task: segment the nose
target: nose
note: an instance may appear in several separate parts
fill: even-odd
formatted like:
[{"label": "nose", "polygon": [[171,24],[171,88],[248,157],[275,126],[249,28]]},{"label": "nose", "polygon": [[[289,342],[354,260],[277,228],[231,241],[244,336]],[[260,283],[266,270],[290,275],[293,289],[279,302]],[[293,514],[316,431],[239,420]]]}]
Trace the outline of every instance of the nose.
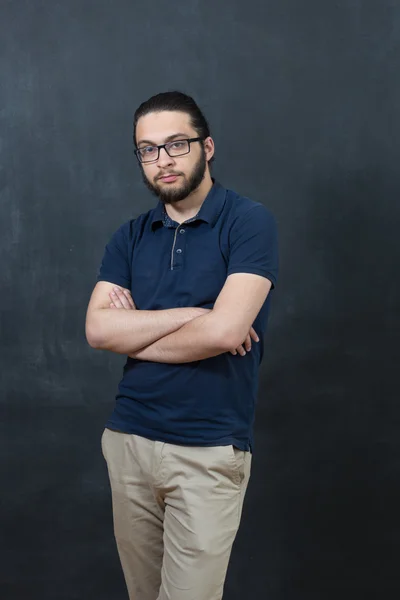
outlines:
[{"label": "nose", "polygon": [[161,167],[165,167],[174,164],[174,160],[169,156],[165,149],[166,148],[161,148],[160,151],[159,159],[158,160],[158,165]]}]

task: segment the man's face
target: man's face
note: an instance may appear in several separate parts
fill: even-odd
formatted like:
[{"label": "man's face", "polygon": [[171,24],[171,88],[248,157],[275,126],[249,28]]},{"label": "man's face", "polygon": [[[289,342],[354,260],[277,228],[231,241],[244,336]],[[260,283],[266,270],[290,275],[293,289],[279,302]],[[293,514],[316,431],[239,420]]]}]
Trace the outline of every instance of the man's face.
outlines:
[{"label": "man's face", "polygon": [[[201,141],[190,143],[190,152],[186,155],[169,157],[164,148],[160,150],[159,159],[155,162],[141,164],[144,183],[165,205],[183,200],[199,187],[206,173],[207,163],[206,152]],[[138,148],[157,145],[172,141],[198,137],[198,133],[193,128],[190,123],[190,116],[186,113],[178,111],[164,111],[149,113],[139,119],[136,129],[136,139]]]}]

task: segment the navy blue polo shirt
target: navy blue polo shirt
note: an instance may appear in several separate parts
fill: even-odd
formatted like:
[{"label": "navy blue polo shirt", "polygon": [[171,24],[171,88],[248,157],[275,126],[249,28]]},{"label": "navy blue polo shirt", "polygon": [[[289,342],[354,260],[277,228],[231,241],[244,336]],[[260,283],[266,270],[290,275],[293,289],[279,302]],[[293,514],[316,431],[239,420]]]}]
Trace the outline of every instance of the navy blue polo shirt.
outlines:
[{"label": "navy blue polo shirt", "polygon": [[258,386],[258,373],[263,354],[269,309],[278,270],[278,254],[276,222],[271,212],[262,204],[241,196],[213,180],[213,185],[196,216],[180,224],[170,219],[161,200],[154,208],[119,227],[106,246],[97,281],[107,281],[129,289],[138,310],[160,310],[181,307],[195,307],[212,308],[228,276],[233,273],[253,273],[268,278],[272,283],[272,288],[253,325],[260,339],[259,343],[252,341],[252,349],[245,356],[233,355],[229,352],[202,360],[179,364],[167,364],[127,358],[117,392],[115,407],[105,427],[169,443],[200,446],[233,445],[243,450],[254,451],[253,426]]}]

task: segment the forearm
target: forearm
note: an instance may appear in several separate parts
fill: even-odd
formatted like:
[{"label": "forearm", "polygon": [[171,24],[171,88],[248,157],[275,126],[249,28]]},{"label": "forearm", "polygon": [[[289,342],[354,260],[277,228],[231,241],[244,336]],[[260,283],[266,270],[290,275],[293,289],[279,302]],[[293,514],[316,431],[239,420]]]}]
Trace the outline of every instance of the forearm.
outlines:
[{"label": "forearm", "polygon": [[227,344],[227,337],[221,330],[220,318],[216,314],[212,312],[199,317],[187,323],[178,330],[159,339],[147,347],[135,352],[129,354],[131,357],[146,361],[165,363],[184,363],[196,361],[219,355],[229,351],[229,347]]},{"label": "forearm", "polygon": [[130,354],[150,345],[174,332],[192,320],[198,318],[201,313],[197,307],[185,307],[154,311],[138,310],[119,310],[108,308],[104,308],[93,311],[86,323],[86,335],[90,345],[95,348],[107,350],[122,354]]}]

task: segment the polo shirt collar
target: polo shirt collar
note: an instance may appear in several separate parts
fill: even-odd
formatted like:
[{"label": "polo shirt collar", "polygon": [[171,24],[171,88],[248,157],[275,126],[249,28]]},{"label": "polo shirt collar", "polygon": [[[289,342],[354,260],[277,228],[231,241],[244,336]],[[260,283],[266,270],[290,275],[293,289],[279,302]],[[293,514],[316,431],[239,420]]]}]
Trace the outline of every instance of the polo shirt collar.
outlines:
[{"label": "polo shirt collar", "polygon": [[[213,185],[206,197],[197,215],[189,221],[202,220],[209,223],[213,228],[224,206],[226,194],[226,189],[212,177]],[[151,222],[152,230],[157,225],[164,222],[165,217],[168,216],[166,212],[164,204],[160,199],[154,210]]]}]

